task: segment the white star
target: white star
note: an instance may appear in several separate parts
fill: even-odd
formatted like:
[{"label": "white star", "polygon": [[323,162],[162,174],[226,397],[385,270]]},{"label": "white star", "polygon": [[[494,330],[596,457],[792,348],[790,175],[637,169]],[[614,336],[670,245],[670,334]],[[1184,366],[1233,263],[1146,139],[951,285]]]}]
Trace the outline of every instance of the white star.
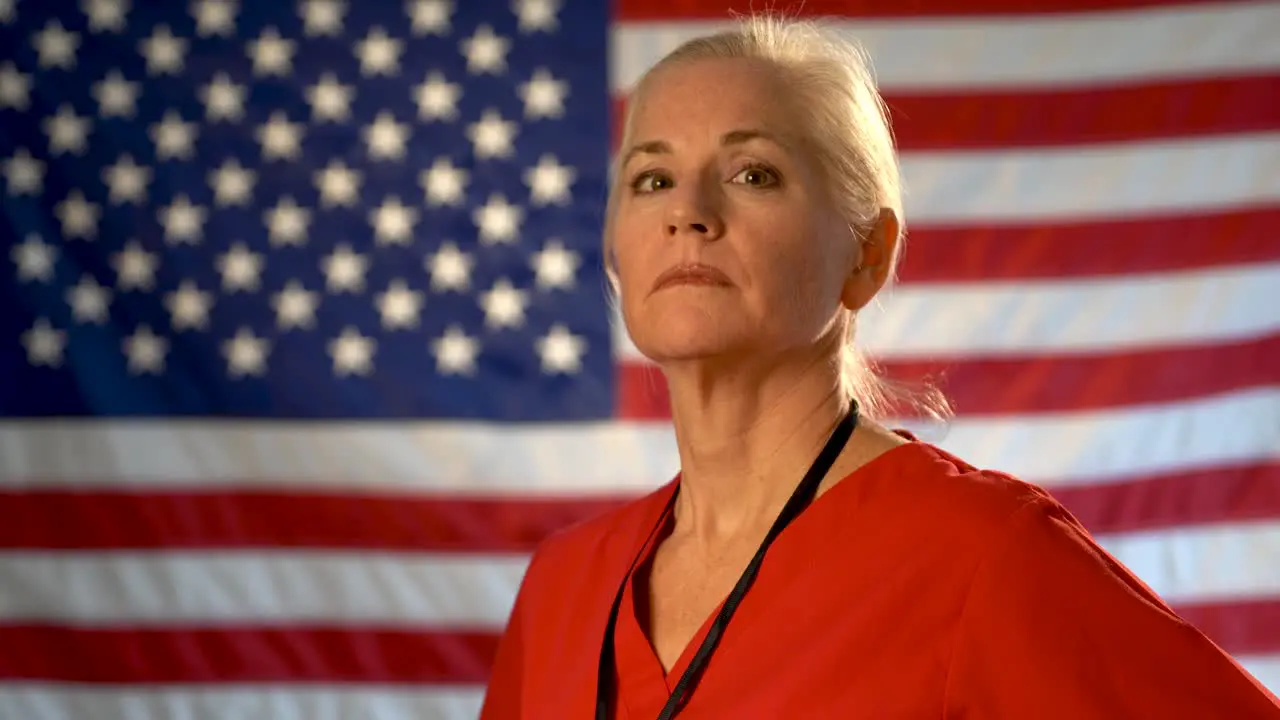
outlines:
[{"label": "white star", "polygon": [[537,285],[543,289],[568,289],[573,286],[575,274],[580,262],[578,254],[566,249],[558,239],[551,239],[544,246],[542,250],[534,254],[531,260],[536,276]]},{"label": "white star", "polygon": [[341,35],[345,8],[344,3],[339,0],[306,0],[299,5],[300,14],[304,22],[304,34],[308,36],[337,36]]},{"label": "white star", "polygon": [[297,46],[292,40],[283,39],[275,27],[267,27],[257,39],[249,43],[248,53],[253,61],[254,73],[259,76],[274,75],[284,77],[288,76],[292,71],[292,58]]},{"label": "white star", "polygon": [[241,242],[236,242],[228,252],[220,256],[217,261],[219,270],[222,275],[223,288],[227,293],[242,290],[247,292],[256,291],[259,287],[264,257],[251,251]]},{"label": "white star", "polygon": [[260,376],[266,374],[266,366],[271,347],[269,339],[257,337],[248,327],[240,327],[233,338],[223,341],[222,350],[228,362],[228,375],[233,378],[241,378],[249,375]]},{"label": "white star", "polygon": [[388,289],[377,296],[377,303],[384,329],[390,330],[416,327],[419,322],[419,317],[424,301],[422,293],[409,288],[404,280],[396,279],[389,284]]},{"label": "white star", "polygon": [[185,194],[178,194],[172,203],[159,211],[159,220],[165,229],[165,240],[171,244],[183,243],[197,245],[202,238],[202,229],[208,213],[204,207],[193,204]]},{"label": "white star", "polygon": [[457,325],[452,325],[447,328],[442,336],[431,343],[437,362],[437,371],[443,374],[451,374],[472,375],[476,370],[476,360],[479,350],[479,341],[469,336]]},{"label": "white star", "polygon": [[254,186],[256,177],[254,172],[241,166],[235,158],[229,158],[217,169],[209,173],[209,182],[215,192],[215,205],[222,206],[248,205]]},{"label": "white star", "polygon": [[382,111],[375,118],[374,122],[364,129],[364,137],[370,156],[375,159],[399,160],[404,156],[409,132],[407,124],[398,123],[390,112]]},{"label": "white star", "polygon": [[17,18],[16,0],[0,0],[0,23],[5,24],[12,24]]},{"label": "white star", "polygon": [[188,329],[207,329],[209,321],[209,316],[214,301],[212,293],[200,290],[193,280],[184,279],[175,290],[165,296],[164,303],[171,316],[171,325],[176,332]]},{"label": "white star", "polygon": [[525,184],[531,188],[531,205],[542,206],[549,204],[568,205],[570,201],[570,186],[576,178],[576,173],[571,167],[560,165],[554,155],[542,154],[537,165],[526,170],[524,177]]},{"label": "white star", "polygon": [[556,14],[560,8],[559,0],[513,0],[513,9],[518,18],[520,31],[527,33],[537,31],[553,32],[557,27]]},{"label": "white star", "polygon": [[55,212],[61,224],[63,237],[69,239],[75,238],[94,239],[97,235],[97,225],[100,215],[100,209],[96,204],[88,202],[80,189],[76,188],[70,191],[67,197],[56,206]]},{"label": "white star", "polygon": [[12,62],[7,62],[0,70],[0,108],[11,108],[19,110],[25,110],[29,108],[30,102],[29,96],[31,84],[30,77],[18,71],[16,67]]},{"label": "white star", "polygon": [[51,155],[59,155],[67,152],[77,155],[83,154],[87,147],[87,140],[90,129],[90,121],[88,117],[78,117],[70,104],[62,104],[54,116],[48,117],[43,121],[43,128],[49,139]]},{"label": "white star", "polygon": [[461,252],[453,242],[445,241],[434,255],[428,256],[424,263],[431,276],[431,288],[436,291],[456,290],[460,292],[468,290],[473,262],[470,256]]},{"label": "white star", "polygon": [[368,375],[372,370],[372,359],[376,349],[376,342],[371,338],[365,337],[354,327],[348,326],[342,331],[341,335],[328,343],[328,350],[333,359],[334,372],[336,376],[357,375]]},{"label": "white star", "polygon": [[90,31],[95,32],[102,32],[107,31],[117,33],[122,32],[126,26],[126,17],[129,7],[127,0],[85,0],[82,4],[82,9],[87,18]]},{"label": "white star", "polygon": [[218,72],[211,81],[200,90],[200,97],[206,108],[206,118],[210,121],[226,120],[237,121],[243,119],[245,112],[245,105],[247,90],[245,86],[234,83],[226,72]]},{"label": "white star", "polygon": [[393,75],[399,71],[399,57],[403,50],[403,42],[399,40],[389,37],[381,27],[374,27],[364,39],[356,44],[355,53],[361,61],[361,74],[367,77],[377,75]]},{"label": "white star", "polygon": [[292,197],[284,196],[278,200],[277,205],[265,213],[265,220],[269,230],[270,242],[276,246],[283,246],[287,245],[302,246],[306,243],[310,217],[310,212],[296,203]]},{"label": "white star", "polygon": [[140,51],[146,59],[148,75],[173,74],[178,74],[182,72],[188,43],[185,39],[174,36],[167,25],[159,25],[153,31],[151,37],[140,43]]},{"label": "white star", "polygon": [[127,203],[144,204],[146,197],[146,192],[152,176],[151,169],[136,164],[130,154],[120,156],[114,165],[104,168],[102,173],[103,181],[109,188],[108,201],[112,204],[123,204]]},{"label": "white star", "polygon": [[45,170],[44,162],[36,158],[24,147],[19,147],[13,157],[6,159],[3,163],[3,170],[0,170],[5,176],[9,194],[17,196],[24,195],[30,195],[37,196],[42,193]]},{"label": "white star", "polygon": [[172,158],[189,159],[193,155],[196,136],[196,124],[184,122],[179,114],[174,110],[167,110],[159,123],[152,124],[149,129],[149,134],[156,146],[156,160],[164,160]]},{"label": "white star", "polygon": [[368,267],[368,260],[363,256],[353,252],[350,246],[344,243],[337,246],[332,253],[322,261],[322,269],[326,277],[326,287],[330,293],[335,293],[344,291],[355,293],[363,291],[365,284],[365,277]]},{"label": "white star", "polygon": [[145,250],[137,240],[130,240],[123,249],[112,257],[112,264],[117,274],[117,287],[122,291],[133,290],[150,291],[154,286],[158,261],[156,255]]},{"label": "white star", "polygon": [[488,24],[482,24],[477,29],[474,35],[460,43],[462,52],[467,58],[468,71],[474,74],[487,72],[500,75],[506,68],[506,61],[505,57],[510,47],[510,41],[496,35]]},{"label": "white star", "polygon": [[136,106],[139,90],[139,84],[126,80],[119,70],[112,70],[103,80],[95,84],[92,92],[99,104],[99,115],[104,117],[115,116],[131,118],[136,114]]},{"label": "white star", "polygon": [[397,244],[406,245],[411,244],[413,230],[418,218],[418,214],[416,210],[403,204],[397,196],[391,196],[384,199],[383,203],[369,214],[370,222],[374,227],[377,244]]},{"label": "white star", "polygon": [[76,321],[82,323],[105,324],[109,318],[109,307],[112,297],[111,291],[98,283],[92,275],[84,274],[77,285],[69,289],[66,294],[67,301],[71,307],[73,316]]},{"label": "white star", "polygon": [[76,52],[80,43],[79,35],[65,30],[57,19],[49,21],[41,31],[35,35],[32,41],[37,53],[39,66],[44,69],[58,67],[69,70],[74,68],[76,64]]},{"label": "white star", "polygon": [[45,366],[57,368],[61,365],[66,344],[66,334],[64,330],[54,328],[46,318],[39,318],[34,323],[32,327],[22,333],[22,343],[26,348],[28,364],[35,366]]},{"label": "white star", "polygon": [[537,351],[541,355],[542,369],[546,374],[574,374],[581,370],[581,357],[586,350],[585,341],[581,336],[571,334],[564,325],[558,323],[552,326],[548,334],[536,341]]},{"label": "white star", "polygon": [[558,118],[564,115],[564,101],[568,91],[568,83],[554,78],[546,68],[538,68],[533,74],[529,81],[519,86],[518,93],[523,100],[525,117],[530,119],[547,118]]},{"label": "white star", "polygon": [[168,348],[168,341],[164,338],[155,334],[148,325],[139,325],[134,333],[123,341],[123,349],[128,359],[128,368],[131,374],[142,374],[146,373],[159,374],[163,372]]},{"label": "white star", "polygon": [[473,220],[480,232],[480,241],[485,244],[492,244],[502,242],[512,242],[516,240],[524,213],[520,207],[509,204],[502,194],[491,194],[485,204],[474,209],[472,215]]},{"label": "white star", "polygon": [[308,101],[312,107],[313,120],[341,122],[350,119],[350,105],[353,99],[354,90],[352,86],[341,84],[332,72],[326,72],[321,77],[318,83],[307,89],[306,93]]},{"label": "white star", "polygon": [[342,206],[353,207],[357,204],[362,177],[359,172],[346,166],[340,159],[332,159],[324,169],[316,172],[314,178],[315,183],[320,195],[321,207]]},{"label": "white star", "polygon": [[517,131],[517,123],[513,121],[505,121],[496,110],[486,108],[479,121],[471,124],[467,130],[467,136],[473,142],[475,156],[479,159],[485,159],[497,157],[508,157],[514,152],[513,141]]},{"label": "white star", "polygon": [[430,34],[444,36],[450,31],[450,17],[453,11],[453,3],[449,0],[411,0],[407,5],[407,10],[411,18],[412,32],[416,35]]},{"label": "white star", "polygon": [[461,85],[448,82],[442,73],[433,70],[426,77],[423,83],[417,86],[415,93],[419,112],[419,118],[423,120],[452,120],[458,118],[457,105],[462,93]]},{"label": "white star", "polygon": [[35,280],[47,282],[53,279],[57,253],[56,246],[43,242],[41,237],[31,233],[24,239],[23,243],[13,246],[10,251],[10,257],[17,267],[17,277],[20,282]]},{"label": "white star", "polygon": [[427,206],[461,206],[465,198],[465,189],[470,177],[466,170],[454,166],[448,157],[439,157],[433,162],[432,166],[420,173],[419,180],[426,196]]},{"label": "white star", "polygon": [[304,127],[302,123],[290,123],[284,111],[274,111],[267,122],[256,131],[256,136],[262,145],[263,159],[268,160],[282,159],[296,160],[301,152],[301,140]]},{"label": "white star", "polygon": [[519,327],[523,322],[528,299],[528,292],[516,289],[507,279],[503,278],[497,281],[490,290],[481,294],[479,300],[481,306],[484,311],[486,325],[495,329],[506,327]]},{"label": "white star", "polygon": [[307,291],[297,280],[289,280],[281,291],[273,297],[272,303],[277,315],[277,323],[282,330],[295,327],[302,328],[311,328],[315,326],[316,319],[315,315],[319,301],[319,295],[315,292]]},{"label": "white star", "polygon": [[196,31],[199,36],[204,37],[217,35],[227,37],[234,37],[237,6],[235,0],[198,0],[191,5],[191,12],[197,23]]}]

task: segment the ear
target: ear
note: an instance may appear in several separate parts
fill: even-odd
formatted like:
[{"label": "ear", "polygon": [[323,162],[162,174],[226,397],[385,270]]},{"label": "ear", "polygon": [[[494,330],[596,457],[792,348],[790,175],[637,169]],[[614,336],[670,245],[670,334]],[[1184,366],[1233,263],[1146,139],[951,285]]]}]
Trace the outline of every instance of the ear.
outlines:
[{"label": "ear", "polygon": [[887,282],[892,269],[892,261],[896,254],[900,231],[900,224],[895,212],[889,208],[881,208],[876,221],[860,235],[855,235],[857,250],[853,255],[853,263],[841,293],[841,302],[848,309],[856,311],[868,304]]}]

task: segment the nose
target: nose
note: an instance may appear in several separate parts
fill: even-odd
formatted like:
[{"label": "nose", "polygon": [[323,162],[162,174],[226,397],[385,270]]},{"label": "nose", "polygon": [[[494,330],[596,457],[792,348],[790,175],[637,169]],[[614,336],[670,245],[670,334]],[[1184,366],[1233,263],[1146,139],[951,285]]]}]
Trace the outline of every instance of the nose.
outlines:
[{"label": "nose", "polygon": [[708,241],[718,240],[724,233],[724,224],[717,199],[713,196],[714,190],[706,187],[704,183],[686,183],[686,185],[669,194],[670,202],[665,223],[665,230],[668,237],[675,237],[686,235]]}]

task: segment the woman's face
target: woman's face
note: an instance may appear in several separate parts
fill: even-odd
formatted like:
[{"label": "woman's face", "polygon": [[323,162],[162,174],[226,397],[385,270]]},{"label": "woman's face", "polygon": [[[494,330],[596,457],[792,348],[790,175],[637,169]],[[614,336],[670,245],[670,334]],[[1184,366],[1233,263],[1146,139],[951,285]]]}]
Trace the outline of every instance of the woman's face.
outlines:
[{"label": "woman's face", "polygon": [[823,188],[819,163],[802,133],[805,123],[804,108],[796,107],[779,72],[761,61],[715,59],[693,61],[658,71],[635,110],[632,135],[624,148],[611,238],[623,316],[637,349],[659,364],[699,358],[771,357],[809,346],[823,336],[842,331],[834,321],[858,261],[858,244]]}]

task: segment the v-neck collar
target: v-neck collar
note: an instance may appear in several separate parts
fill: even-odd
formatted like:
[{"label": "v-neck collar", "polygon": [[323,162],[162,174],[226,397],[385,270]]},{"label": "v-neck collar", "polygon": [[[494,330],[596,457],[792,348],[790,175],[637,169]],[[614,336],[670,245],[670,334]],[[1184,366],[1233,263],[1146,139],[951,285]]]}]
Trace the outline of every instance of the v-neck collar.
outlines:
[{"label": "v-neck collar", "polygon": [[[715,606],[682,651],[670,672],[665,672],[642,623],[637,616],[637,574],[641,571],[649,572],[656,547],[672,532],[672,522],[666,509],[679,484],[679,475],[662,491],[655,494],[652,513],[647,513],[645,528],[653,529],[660,522],[663,526],[656,532],[647,533],[647,538],[630,558],[637,558],[634,569],[626,579],[620,604],[614,640],[615,666],[618,682],[618,709],[629,717],[644,718],[657,716],[703,641],[723,605],[724,600]],[[842,505],[835,499],[846,493],[853,493],[857,477],[873,472],[891,457],[898,457],[917,444],[913,442],[889,450],[855,469],[816,500],[791,525],[790,530],[808,525],[805,519],[828,512],[821,508]],[[780,536],[770,551],[775,554],[786,545]],[[742,622],[744,608],[739,607],[737,621]],[[915,440],[909,433],[900,433],[908,439]]]},{"label": "v-neck collar", "polygon": [[615,638],[616,667],[618,668],[620,697],[629,714],[641,717],[652,717],[659,713],[709,631],[724,602],[714,608],[684,648],[669,672],[664,671],[662,664],[638,614],[640,610],[640,592],[649,590],[646,579],[651,571],[652,561],[657,547],[671,532],[671,519],[660,515],[653,522],[662,524],[662,530],[655,533],[641,549],[635,571],[627,579],[621,604]]}]

